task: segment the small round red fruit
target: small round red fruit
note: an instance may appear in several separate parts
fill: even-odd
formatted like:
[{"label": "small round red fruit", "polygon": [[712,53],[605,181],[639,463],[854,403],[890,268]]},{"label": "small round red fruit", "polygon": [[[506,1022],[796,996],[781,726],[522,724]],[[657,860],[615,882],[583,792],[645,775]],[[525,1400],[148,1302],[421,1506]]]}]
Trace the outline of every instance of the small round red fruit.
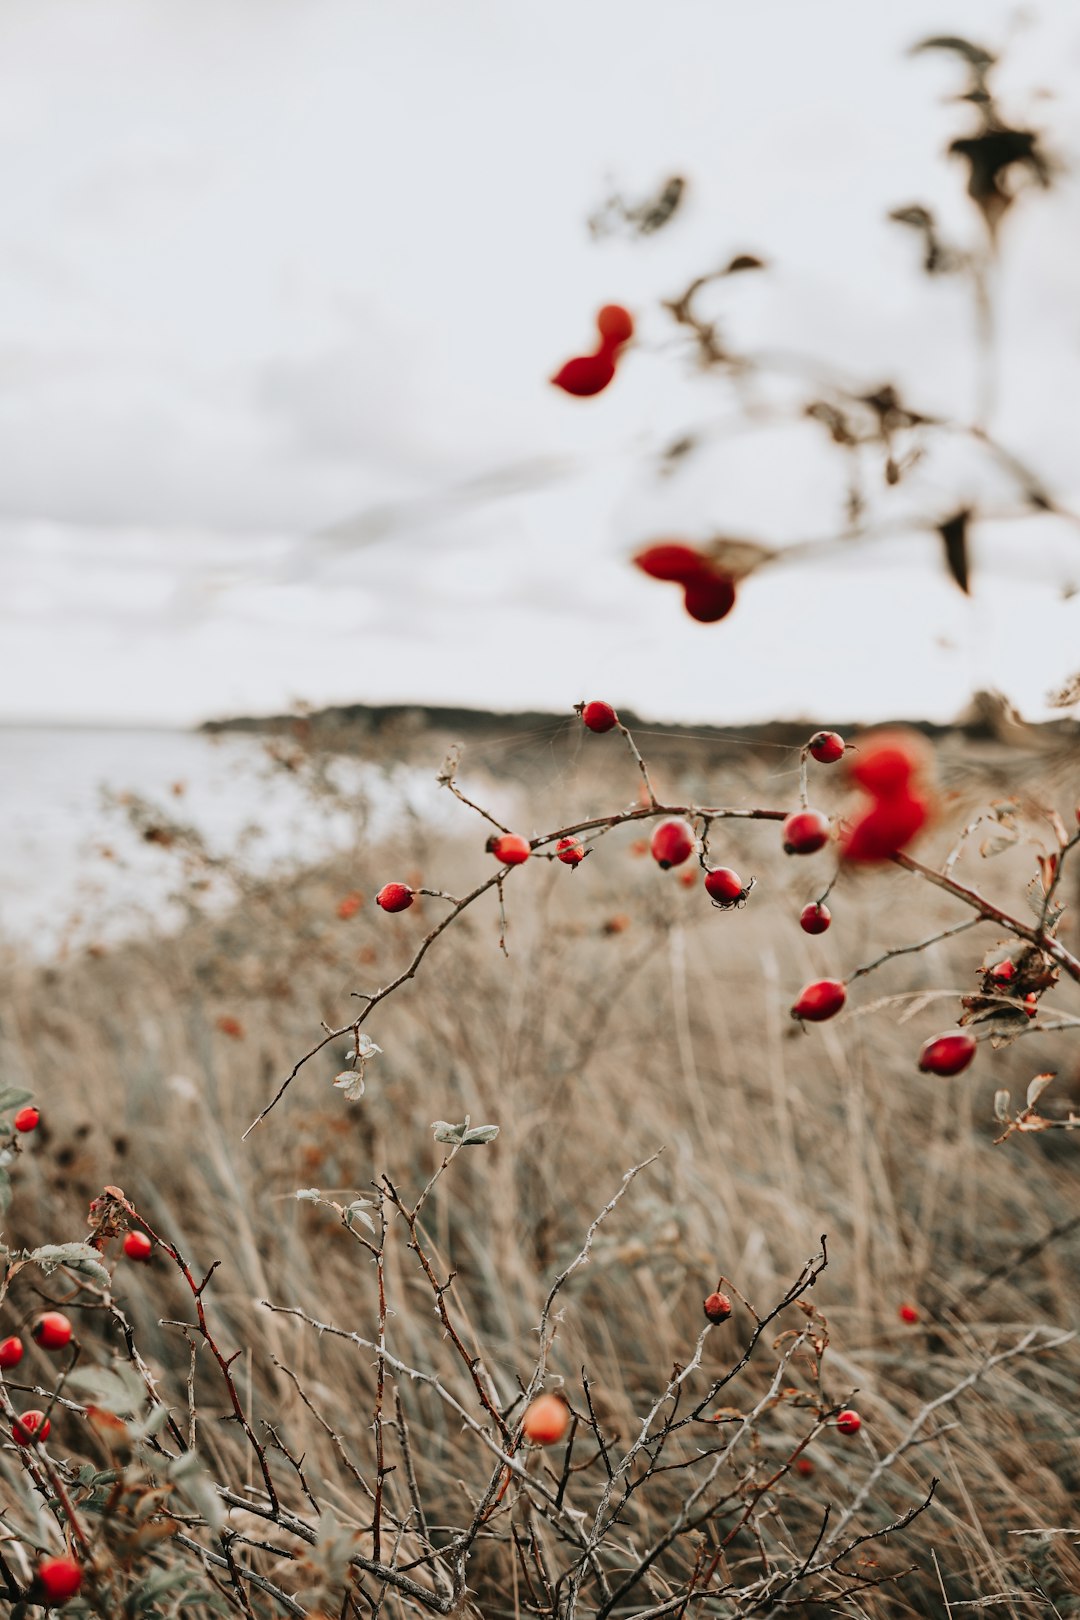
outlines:
[{"label": "small round red fruit", "polygon": [[814,1464],[811,1459],[804,1456],[799,1456],[795,1461],[794,1465],[797,1472],[804,1477],[810,1477],[815,1471]]},{"label": "small round red fruit", "polygon": [[602,347],[596,354],[571,358],[550,378],[552,384],[574,397],[591,397],[603,391],[615,377],[615,366],[611,348]]},{"label": "small round red fruit", "polygon": [[909,1302],[904,1302],[899,1306],[898,1315],[900,1320],[906,1324],[911,1325],[917,1324],[920,1319],[920,1314],[918,1308],[913,1304]]},{"label": "small round red fruit", "polygon": [[724,619],[735,605],[736,595],[734,582],[725,575],[713,574],[700,577],[687,582],[684,587],[684,607],[689,616],[701,623],[712,623]]},{"label": "small round red fruit", "polygon": [[125,1235],[122,1246],[124,1255],[129,1259],[135,1261],[146,1261],[150,1257],[153,1246],[151,1239],[144,1232],[132,1230]]},{"label": "small round red fruit", "polygon": [[831,924],[832,919],[830,910],[822,903],[808,903],[801,911],[799,920],[801,929],[809,935],[819,935],[827,931]]},{"label": "small round red fruit", "polygon": [[511,866],[520,865],[528,859],[531,853],[529,842],[523,836],[507,833],[491,839],[487,848],[502,863]]},{"label": "small round red fruit", "polygon": [[36,1574],[36,1586],[43,1595],[46,1606],[59,1606],[78,1593],[81,1587],[83,1573],[81,1567],[74,1558],[66,1555],[57,1557],[45,1557],[38,1564]]},{"label": "small round red fruit", "polygon": [[555,1444],[565,1436],[570,1422],[570,1412],[565,1402],[556,1395],[546,1394],[535,1398],[526,1409],[522,1419],[522,1426],[525,1437],[536,1444],[543,1445]]},{"label": "small round red fruit", "polygon": [[828,1020],[837,1014],[846,1003],[846,985],[841,981],[827,979],[813,982],[805,986],[791,1009],[792,1016],[805,1021],[818,1022]]},{"label": "small round red fruit", "polygon": [[20,1338],[16,1336],[11,1336],[0,1342],[0,1369],[7,1370],[15,1366],[21,1361],[24,1354],[24,1347]]},{"label": "small round red fruit", "polygon": [[413,904],[415,896],[413,889],[407,885],[399,882],[390,882],[383,886],[376,895],[376,904],[387,913],[397,913],[409,908]]},{"label": "small round red fruit", "polygon": [[1006,959],[989,968],[989,976],[997,983],[1008,983],[1015,977],[1016,967],[1012,960]]},{"label": "small round red fruit", "polygon": [[975,1037],[966,1030],[947,1033],[927,1041],[921,1050],[918,1062],[919,1071],[945,1077],[953,1076],[963,1071],[971,1062],[975,1054],[977,1045]]},{"label": "small round red fruit", "polygon": [[607,703],[597,699],[584,704],[581,710],[581,719],[586,728],[595,733],[602,734],[614,729],[618,723],[616,711]]},{"label": "small round red fruit", "polygon": [[615,304],[602,306],[597,315],[596,322],[601,339],[605,344],[619,346],[628,342],[634,334],[634,323],[631,314],[625,307]]},{"label": "small round red fruit", "polygon": [[40,1110],[31,1105],[21,1109],[15,1114],[13,1122],[15,1130],[21,1133],[29,1133],[36,1129],[40,1120]]},{"label": "small round red fruit", "polygon": [[692,854],[695,844],[695,836],[692,828],[685,820],[674,818],[660,823],[653,832],[650,843],[651,853],[663,870],[681,864]]},{"label": "small round red fruit", "polygon": [[825,764],[835,763],[842,758],[846,747],[844,740],[838,733],[823,730],[814,734],[807,745],[808,751],[817,762]]},{"label": "small round red fruit", "polygon": [[585,850],[578,840],[572,837],[563,837],[558,840],[555,847],[557,859],[564,864],[573,867],[579,864],[585,857]]},{"label": "small round red fruit", "polygon": [[844,1409],[837,1415],[836,1424],[839,1431],[846,1435],[853,1435],[859,1431],[862,1421],[860,1414],[853,1409]]},{"label": "small round red fruit", "polygon": [[12,1437],[17,1445],[27,1446],[36,1441],[44,1442],[50,1433],[51,1425],[50,1421],[41,1410],[31,1409],[17,1416],[12,1426]]},{"label": "small round red fruit", "polygon": [[830,824],[828,819],[820,810],[804,809],[791,813],[782,825],[782,836],[784,851],[789,854],[807,855],[816,852],[826,845],[830,836]]},{"label": "small round red fruit", "polygon": [[723,1292],[713,1291],[703,1302],[704,1314],[711,1323],[718,1324],[727,1320],[732,1312],[731,1300]]},{"label": "small round red fruit", "polygon": [[1036,1017],[1038,1012],[1038,1002],[1037,993],[1033,991],[1025,995],[1023,1009],[1026,1015],[1030,1018]]},{"label": "small round red fruit", "polygon": [[70,1320],[61,1312],[46,1312],[38,1318],[32,1328],[32,1336],[39,1347],[48,1350],[59,1350],[65,1348],[72,1340],[73,1330]]},{"label": "small round red fruit", "polygon": [[727,868],[717,868],[706,873],[704,887],[714,903],[724,909],[737,904],[745,899],[748,889],[744,886],[740,876],[734,870]]},{"label": "small round red fruit", "polygon": [[633,559],[635,565],[650,577],[663,581],[685,585],[711,573],[707,560],[691,546],[681,542],[661,542],[646,548],[635,555]]}]

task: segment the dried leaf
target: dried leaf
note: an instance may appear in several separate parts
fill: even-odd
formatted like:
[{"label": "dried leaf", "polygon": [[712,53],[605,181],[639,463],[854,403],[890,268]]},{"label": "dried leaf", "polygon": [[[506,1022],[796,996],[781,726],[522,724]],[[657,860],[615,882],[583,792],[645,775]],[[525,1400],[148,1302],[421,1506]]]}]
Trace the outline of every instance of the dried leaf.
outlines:
[{"label": "dried leaf", "polygon": [[994,1116],[998,1121],[1003,1123],[1008,1121],[1010,1117],[1010,1094],[1008,1090],[1002,1089],[995,1092],[994,1103]]},{"label": "dried leaf", "polygon": [[359,1101],[364,1096],[365,1086],[362,1066],[360,1069],[343,1071],[337,1075],[333,1082],[334,1087],[341,1090],[348,1101]]},{"label": "dried leaf", "polygon": [[967,539],[969,521],[972,515],[970,509],[962,509],[937,527],[943,543],[947,568],[954,581],[965,594],[970,594],[968,546]]},{"label": "dried leaf", "polygon": [[776,550],[757,542],[719,536],[697,548],[702,556],[706,557],[717,571],[737,582],[747,577],[754,571],[775,559],[778,554]]},{"label": "dried leaf", "polygon": [[1029,1110],[1034,1108],[1042,1094],[1051,1083],[1056,1076],[1052,1073],[1044,1073],[1035,1077],[1028,1085],[1026,1096],[1026,1106]]}]

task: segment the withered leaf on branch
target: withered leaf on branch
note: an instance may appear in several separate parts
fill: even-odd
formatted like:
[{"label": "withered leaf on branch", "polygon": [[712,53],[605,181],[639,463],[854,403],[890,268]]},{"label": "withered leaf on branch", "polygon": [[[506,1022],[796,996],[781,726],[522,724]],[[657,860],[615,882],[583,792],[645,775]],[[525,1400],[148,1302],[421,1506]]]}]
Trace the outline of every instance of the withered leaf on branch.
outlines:
[{"label": "withered leaf on branch", "polygon": [[704,543],[698,548],[703,556],[707,557],[717,570],[737,582],[747,577],[759,568],[776,559],[779,554],[776,549],[755,541],[719,536]]},{"label": "withered leaf on branch", "polygon": [[937,527],[943,543],[946,565],[950,576],[965,594],[970,594],[970,579],[968,545],[968,528],[972,514],[970,509],[962,509]]}]

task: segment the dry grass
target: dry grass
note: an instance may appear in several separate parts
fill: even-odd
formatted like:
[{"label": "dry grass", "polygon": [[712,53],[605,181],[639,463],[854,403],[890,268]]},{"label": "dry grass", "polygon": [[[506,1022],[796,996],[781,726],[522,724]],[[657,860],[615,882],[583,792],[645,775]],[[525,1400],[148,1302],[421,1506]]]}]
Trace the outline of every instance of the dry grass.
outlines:
[{"label": "dry grass", "polygon": [[[992,1095],[1001,1084],[1019,1093],[1044,1060],[1067,1071],[1067,1049],[1023,1040],[949,1083],[917,1074],[919,1043],[956,1015],[949,1001],[900,1023],[907,1002],[859,1016],[880,995],[970,985],[990,928],[894,963],[858,985],[850,1017],[802,1034],[786,1012],[806,977],[837,972],[958,919],[955,904],[896,871],[837,892],[831,933],[809,942],[794,922],[824,866],[777,859],[775,827],[720,829],[713,857],[760,879],[746,910],[724,915],[632,851],[633,830],[612,833],[578,872],[534,860],[508,885],[510,959],[500,957],[494,906],[465,916],[368,1027],[380,1046],[363,1103],[347,1105],[329,1085],[345,1049],[317,1057],[246,1144],[240,1134],[325,1020],[343,1022],[351,988],[378,984],[403,964],[438,910],[436,901],[390,919],[371,904],[380,881],[400,876],[460,892],[489,866],[480,829],[461,810],[461,836],[446,840],[421,827],[284,882],[245,884],[234,908],[168,939],[140,942],[54,970],[7,969],[1,1047],[5,1080],[38,1094],[46,1122],[16,1168],[9,1244],[79,1238],[90,1197],[117,1183],[198,1268],[223,1260],[207,1298],[225,1346],[252,1346],[238,1373],[257,1422],[270,1420],[344,1519],[367,1512],[353,1478],[273,1361],[290,1368],[366,1474],[371,1468],[372,1355],[261,1309],[263,1297],[370,1336],[377,1320],[373,1266],[328,1213],[292,1198],[299,1186],[363,1193],[382,1172],[411,1193],[440,1162],[430,1122],[465,1117],[502,1126],[495,1145],[462,1154],[432,1200],[425,1227],[440,1268],[458,1273],[450,1299],[507,1401],[531,1371],[543,1294],[629,1166],[663,1148],[599,1236],[592,1262],[571,1285],[551,1364],[578,1402],[584,1364],[606,1427],[628,1438],[649,1397],[694,1347],[704,1295],[722,1271],[761,1310],[773,1303],[827,1232],[831,1262],[813,1295],[831,1328],[825,1383],[837,1401],[855,1391],[866,1425],[855,1442],[830,1431],[811,1446],[814,1476],[786,1479],[774,1494],[773,1526],[808,1548],[825,1502],[838,1514],[921,1408],[1034,1327],[1076,1327],[1078,1229],[1014,1266],[1023,1249],[1077,1214],[1075,1138],[993,1140]],[[935,1505],[890,1545],[870,1547],[870,1574],[914,1566],[906,1580],[806,1612],[923,1616],[982,1599],[1003,1616],[1080,1612],[1077,1536],[1039,1532],[1070,1525],[1079,1488],[1075,1345],[1003,1363],[927,1425],[927,1439],[888,1470],[858,1513],[855,1530],[886,1524],[942,1480]],[[527,830],[618,803],[634,790],[623,758],[603,769],[535,743],[499,755],[497,792]],[[488,1465],[433,1396],[405,1387],[421,1488],[433,1524],[459,1522]],[[388,1255],[389,1348],[466,1396],[470,1384],[442,1337],[413,1257],[397,1242]],[[164,1262],[119,1272],[117,1287],[176,1412],[185,1412],[186,1346],[158,1321],[190,1309]],[[680,772],[686,793],[779,804],[794,797],[789,759],[718,764],[705,754]],[[201,1445],[211,1465],[242,1478],[249,1470],[210,1367],[200,1365]],[[482,1545],[472,1577],[484,1615],[521,1612],[513,1562],[495,1539]],[[808,1425],[789,1403],[760,1427],[760,1455],[782,1460]],[[710,1371],[746,1339],[743,1309],[707,1343]],[[947,760],[956,826],[967,808],[963,762]],[[772,1361],[763,1351],[731,1400],[761,1391]],[[635,1512],[629,1530],[645,1546],[663,1496]],[[355,888],[367,897],[355,919],[338,919],[337,900]],[[919,1326],[897,1320],[902,1300],[918,1302]],[[42,1352],[30,1351],[34,1378],[49,1376]],[[626,1615],[655,1602],[641,1586]],[[10,1483],[17,1473],[7,1447],[0,1470]]]}]

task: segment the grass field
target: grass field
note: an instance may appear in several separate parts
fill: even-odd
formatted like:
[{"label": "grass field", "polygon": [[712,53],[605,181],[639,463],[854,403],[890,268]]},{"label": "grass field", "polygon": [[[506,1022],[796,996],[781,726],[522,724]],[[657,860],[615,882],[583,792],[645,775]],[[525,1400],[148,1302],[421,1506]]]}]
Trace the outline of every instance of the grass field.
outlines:
[{"label": "grass field", "polygon": [[[170,937],[142,939],[43,969],[6,961],[1,1046],[5,1083],[34,1090],[45,1119],[16,1165],[6,1241],[13,1247],[85,1237],[88,1200],[116,1185],[201,1274],[220,1259],[205,1302],[255,1426],[293,1511],[312,1517],[312,1499],[370,1542],[375,1366],[371,1351],[264,1308],[263,1299],[373,1339],[379,1323],[377,1266],[329,1209],[295,1199],[301,1187],[347,1203],[386,1175],[411,1200],[442,1161],[434,1120],[499,1124],[495,1143],[461,1151],[429,1197],[421,1225],[453,1319],[504,1409],[533,1371],[544,1294],[631,1167],[658,1154],[627,1188],[563,1295],[548,1377],[582,1411],[584,1367],[603,1433],[625,1449],[654,1395],[695,1350],[703,1300],[722,1273],[764,1315],[828,1236],[828,1265],[810,1296],[829,1324],[823,1388],[864,1415],[857,1437],[822,1429],[806,1449],[813,1473],[787,1473],[761,1497],[761,1532],[736,1532],[721,1553],[732,1580],[748,1579],[774,1546],[810,1551],[828,1503],[833,1512],[821,1544],[892,1523],[939,1485],[932,1505],[895,1536],[869,1543],[798,1599],[807,1614],[944,1615],[975,1603],[1004,1616],[1080,1614],[1078,1355],[1075,1340],[1039,1349],[1078,1325],[1077,1138],[1058,1132],[994,1144],[993,1093],[1053,1067],[1065,1101],[1080,1069],[1068,1036],[1022,1039],[949,1082],[917,1073],[921,1041],[956,1019],[956,1001],[915,998],[972,989],[975,965],[998,937],[990,926],[891,962],[855,985],[845,1017],[804,1033],[787,1011],[806,978],[835,974],[963,920],[956,903],[896,869],[842,884],[831,899],[834,928],[817,941],[799,933],[797,911],[828,879],[828,859],[784,860],[771,825],[715,828],[711,858],[759,879],[745,909],[725,914],[635,850],[636,829],[611,832],[578,871],[534,860],[507,882],[507,958],[490,895],[436,942],[419,973],[365,1025],[383,1052],[369,1064],[365,1099],[350,1104],[330,1085],[348,1050],[341,1039],[303,1068],[281,1103],[245,1142],[241,1135],[301,1054],[354,1014],[353,989],[372,990],[402,969],[441,909],[434,899],[385,917],[372,898],[388,877],[461,893],[491,870],[481,823],[461,806],[447,833],[404,818],[399,837],[371,844],[358,805],[356,849],[325,866],[262,882],[231,874],[232,903]],[[628,802],[636,790],[632,761],[601,738],[570,748],[560,735],[517,738],[467,754],[461,782],[527,833]],[[814,1425],[805,1401],[789,1393],[764,1409],[721,1473],[735,1503],[663,1553],[613,1610],[643,1615],[684,1589],[698,1548],[718,1549],[757,1486]],[[469,1520],[492,1458],[429,1385],[390,1378],[401,1399],[432,1545]],[[474,1382],[444,1331],[403,1221],[391,1208],[384,1269],[388,1349],[477,1411]],[[558,1531],[510,1491],[478,1541],[469,1569],[470,1600],[485,1617],[529,1612],[528,1568],[566,1562]],[[162,1255],[144,1268],[120,1261],[114,1285],[164,1399],[187,1424],[189,1357],[184,1334],[161,1319],[191,1319],[191,1298]],[[790,804],[797,783],[791,753],[681,746],[657,764],[664,791],[699,802]],[[197,1444],[211,1474],[242,1494],[259,1476],[206,1351],[196,1358]],[[934,850],[986,799],[1017,788],[1015,756],[945,745],[938,768],[948,798]],[[675,1471],[633,1495],[614,1535],[614,1566],[625,1571],[671,1519],[688,1490]],[[275,1529],[272,1545],[244,1549],[250,1565],[319,1608],[319,1559]],[[730,1416],[760,1401],[778,1362],[772,1340],[806,1320],[790,1306],[721,1399]],[[404,1525],[394,1549],[405,1564],[416,1543],[400,1431],[387,1421],[387,1503]],[[732,1320],[707,1336],[702,1378],[739,1359],[753,1320],[738,1299]],[[1018,852],[965,870],[992,892],[1019,893],[1031,856]],[[208,869],[180,835],[162,854],[197,904]],[[105,1363],[117,1333],[91,1309],[73,1310],[90,1359]],[[6,1305],[9,1332],[55,1287],[24,1272]],[[60,1457],[103,1461],[74,1415],[60,1415]],[[54,1367],[34,1348],[7,1386],[45,1385]],[[570,1476],[567,1498],[591,1513],[601,1467]],[[1024,770],[1061,797],[1060,766],[1033,761]],[[13,1502],[20,1467],[7,1445],[0,1467]],[[682,1430],[683,1447],[714,1445],[712,1425]],[[309,755],[292,761],[326,795],[327,780]],[[751,1612],[720,1598],[695,1605],[705,1615]],[[392,1586],[381,1599],[388,1613],[416,1611]],[[271,1597],[252,1589],[252,1613],[280,1613]],[[783,1388],[810,1388],[797,1357]],[[541,1551],[515,1556],[511,1527]],[[918,1324],[900,1322],[901,1302],[917,1304]],[[351,893],[364,898],[352,917],[337,914]],[[33,1516],[23,1496],[7,1522]]]}]

